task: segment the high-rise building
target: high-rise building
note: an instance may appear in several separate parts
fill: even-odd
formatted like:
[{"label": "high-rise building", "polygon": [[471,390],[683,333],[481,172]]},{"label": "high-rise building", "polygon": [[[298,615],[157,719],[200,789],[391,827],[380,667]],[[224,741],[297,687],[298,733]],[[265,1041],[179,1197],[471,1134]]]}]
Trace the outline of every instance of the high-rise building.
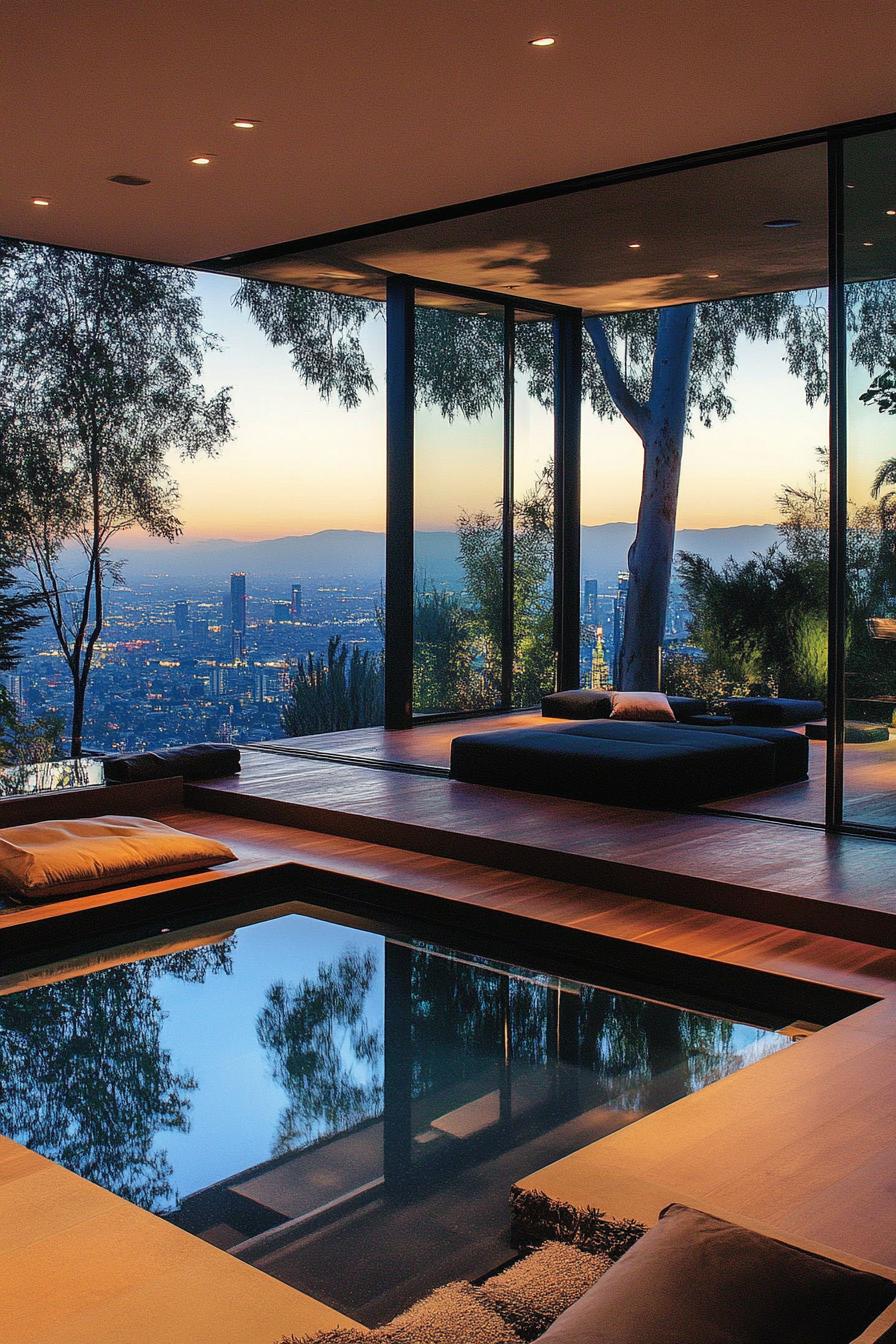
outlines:
[{"label": "high-rise building", "polygon": [[598,581],[594,579],[585,579],[581,616],[584,624],[596,626],[597,618]]},{"label": "high-rise building", "polygon": [[20,708],[24,707],[24,683],[21,674],[10,672],[0,674],[0,685],[7,693],[12,702]]},{"label": "high-rise building", "polygon": [[629,578],[628,572],[622,571],[618,573],[617,591],[613,600],[613,686],[618,686],[619,680],[620,662],[625,620],[625,615]]},{"label": "high-rise building", "polygon": [[243,661],[245,652],[244,635],[243,630],[233,629],[231,633],[231,659],[233,663]]},{"label": "high-rise building", "polygon": [[291,590],[291,618],[294,622],[300,620],[302,615],[302,585],[299,583],[293,583]]},{"label": "high-rise building", "polygon": [[603,630],[601,626],[597,626],[595,630],[595,644],[592,651],[590,684],[592,689],[599,690],[609,689],[611,685],[610,669],[605,654],[603,635]]},{"label": "high-rise building", "polygon": [[174,622],[175,632],[177,636],[187,636],[190,632],[191,626],[190,626],[189,603],[185,600],[179,600],[174,602]]},{"label": "high-rise building", "polygon": [[245,634],[247,627],[247,613],[246,574],[241,572],[231,574],[230,583],[230,622],[232,631]]},{"label": "high-rise building", "polygon": [[273,623],[285,623],[294,618],[291,604],[285,601],[275,601],[273,604]]}]

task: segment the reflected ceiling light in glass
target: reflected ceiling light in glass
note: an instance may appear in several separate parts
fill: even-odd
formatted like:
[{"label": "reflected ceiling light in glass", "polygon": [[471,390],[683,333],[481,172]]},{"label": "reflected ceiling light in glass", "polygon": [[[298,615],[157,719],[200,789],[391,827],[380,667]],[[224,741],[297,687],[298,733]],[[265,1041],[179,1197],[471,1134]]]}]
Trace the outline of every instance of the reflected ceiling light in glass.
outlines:
[{"label": "reflected ceiling light in glass", "polygon": [[641,248],[641,244],[638,242],[630,242],[627,247],[631,250],[638,250]]},{"label": "reflected ceiling light in glass", "polygon": [[715,272],[711,272],[706,274],[706,278],[711,279],[716,279],[720,278],[719,273]]},{"label": "reflected ceiling light in glass", "polygon": [[885,212],[887,216],[896,216],[896,209],[889,209]]},{"label": "reflected ceiling light in glass", "polygon": [[866,248],[870,248],[874,246],[873,241],[864,241],[862,245]]},{"label": "reflected ceiling light in glass", "polygon": [[30,201],[34,206],[41,207],[48,207],[50,203],[49,199],[44,197],[35,197]]}]

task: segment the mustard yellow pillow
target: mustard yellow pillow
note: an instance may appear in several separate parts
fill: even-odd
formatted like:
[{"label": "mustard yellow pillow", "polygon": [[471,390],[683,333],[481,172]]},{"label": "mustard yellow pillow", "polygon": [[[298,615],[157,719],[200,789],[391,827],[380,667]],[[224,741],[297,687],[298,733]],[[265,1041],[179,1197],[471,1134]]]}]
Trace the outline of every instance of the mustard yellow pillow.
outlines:
[{"label": "mustard yellow pillow", "polygon": [[229,847],[217,841],[185,832],[154,820],[136,817],[110,816],[49,821],[0,829],[0,890],[19,899],[38,900],[87,892],[132,881],[140,881],[207,868],[236,859]]}]

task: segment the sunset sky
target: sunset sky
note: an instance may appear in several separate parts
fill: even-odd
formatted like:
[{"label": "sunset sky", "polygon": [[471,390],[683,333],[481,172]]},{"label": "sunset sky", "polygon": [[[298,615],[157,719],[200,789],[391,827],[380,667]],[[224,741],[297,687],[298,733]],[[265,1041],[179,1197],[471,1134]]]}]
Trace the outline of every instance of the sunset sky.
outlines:
[{"label": "sunset sky", "polygon": [[[224,348],[206,358],[206,386],[232,385],[236,431],[217,459],[175,464],[185,538],[268,538],[335,527],[382,531],[384,524],[385,485],[384,321],[372,319],[362,335],[379,390],[351,413],[321,401],[315,389],[305,388],[283,349],[273,349],[247,316],[230,306],[238,283],[226,277],[197,276],[207,326],[221,335]],[[807,408],[801,384],[785,370],[782,346],[742,342],[730,390],[736,413],[708,431],[697,425],[685,448],[678,526],[701,528],[776,521],[775,497],[782,485],[803,483],[814,466],[814,448],[827,440],[827,407]],[[500,491],[501,430],[499,420],[446,424],[437,414],[418,414],[416,526],[420,529],[450,528],[461,510],[489,509]],[[636,516],[640,481],[640,448],[632,431],[620,421],[602,422],[586,410],[583,416],[582,520],[586,524],[632,520]],[[851,456],[855,492],[862,493],[879,460],[896,452],[896,419],[861,406],[857,397],[869,380],[861,372],[850,382]],[[551,420],[545,412],[518,395],[517,444],[519,490],[551,453]]]}]

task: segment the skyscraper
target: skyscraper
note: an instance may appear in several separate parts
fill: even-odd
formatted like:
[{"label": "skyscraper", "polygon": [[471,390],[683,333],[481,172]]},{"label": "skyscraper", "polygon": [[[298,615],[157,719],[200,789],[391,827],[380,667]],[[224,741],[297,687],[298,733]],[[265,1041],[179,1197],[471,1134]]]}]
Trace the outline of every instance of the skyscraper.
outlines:
[{"label": "skyscraper", "polygon": [[598,690],[609,689],[611,685],[610,670],[605,655],[602,627],[597,626],[595,630],[595,643],[592,653],[590,685],[592,689]]},{"label": "skyscraper", "polygon": [[291,591],[291,619],[294,621],[300,620],[302,615],[302,585],[299,583],[293,583]]},{"label": "skyscraper", "polygon": [[613,601],[613,685],[618,687],[619,681],[620,662],[625,620],[625,615],[629,576],[628,572],[619,572],[617,591]]},{"label": "skyscraper", "polygon": [[174,623],[176,636],[187,636],[190,632],[190,626],[189,605],[187,601],[183,600],[179,600],[174,602]]},{"label": "skyscraper", "polygon": [[594,579],[586,579],[584,583],[584,591],[581,616],[584,624],[595,626],[597,622],[598,581]]},{"label": "skyscraper", "polygon": [[231,630],[245,635],[247,624],[246,574],[242,572],[231,574],[230,585]]}]

